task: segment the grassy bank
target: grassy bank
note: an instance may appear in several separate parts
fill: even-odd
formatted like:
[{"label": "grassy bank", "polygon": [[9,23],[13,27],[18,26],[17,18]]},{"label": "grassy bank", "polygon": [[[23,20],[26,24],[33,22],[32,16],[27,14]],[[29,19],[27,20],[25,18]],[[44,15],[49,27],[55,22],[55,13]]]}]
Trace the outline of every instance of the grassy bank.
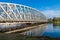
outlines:
[{"label": "grassy bank", "polygon": [[53,25],[58,26],[60,26],[60,17],[56,17],[48,19],[49,23],[53,23]]},{"label": "grassy bank", "polygon": [[35,36],[25,36],[18,33],[14,34],[0,34],[0,40],[60,40],[60,38],[53,38],[40,36],[39,37]]},{"label": "grassy bank", "polygon": [[60,22],[54,22],[52,23],[60,24]]},{"label": "grassy bank", "polygon": [[60,26],[60,22],[54,22],[52,23],[56,26]]}]

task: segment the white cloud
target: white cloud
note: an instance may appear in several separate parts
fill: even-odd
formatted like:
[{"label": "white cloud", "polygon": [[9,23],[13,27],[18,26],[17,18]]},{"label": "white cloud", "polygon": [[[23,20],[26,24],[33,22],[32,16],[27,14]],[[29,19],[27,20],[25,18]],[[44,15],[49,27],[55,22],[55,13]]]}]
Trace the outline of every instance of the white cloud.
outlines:
[{"label": "white cloud", "polygon": [[60,10],[43,10],[45,11],[40,11],[45,15],[46,15],[47,18],[58,17],[60,17]]}]

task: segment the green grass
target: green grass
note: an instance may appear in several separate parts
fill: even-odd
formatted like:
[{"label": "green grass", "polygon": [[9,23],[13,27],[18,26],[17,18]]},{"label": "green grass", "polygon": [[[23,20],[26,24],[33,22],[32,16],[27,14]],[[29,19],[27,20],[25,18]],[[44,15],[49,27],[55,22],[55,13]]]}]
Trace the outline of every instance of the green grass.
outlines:
[{"label": "green grass", "polygon": [[60,26],[60,22],[53,22],[54,26]]},{"label": "green grass", "polygon": [[57,38],[44,37],[42,35],[41,37],[39,36],[40,37],[32,36],[25,36],[18,33],[14,34],[16,33],[12,34],[5,34],[1,33],[0,36],[0,40],[60,40],[60,38],[55,39]]}]

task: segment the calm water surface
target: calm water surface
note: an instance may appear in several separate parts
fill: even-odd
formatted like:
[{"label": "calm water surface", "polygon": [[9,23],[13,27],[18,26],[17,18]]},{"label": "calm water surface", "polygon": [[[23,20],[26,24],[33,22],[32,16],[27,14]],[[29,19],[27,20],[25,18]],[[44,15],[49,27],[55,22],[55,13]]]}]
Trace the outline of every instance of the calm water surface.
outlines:
[{"label": "calm water surface", "polygon": [[60,26],[55,26],[52,24],[43,24],[42,26],[38,25],[37,28],[31,30],[21,33],[22,34],[30,36],[45,36],[57,38],[60,38]]}]

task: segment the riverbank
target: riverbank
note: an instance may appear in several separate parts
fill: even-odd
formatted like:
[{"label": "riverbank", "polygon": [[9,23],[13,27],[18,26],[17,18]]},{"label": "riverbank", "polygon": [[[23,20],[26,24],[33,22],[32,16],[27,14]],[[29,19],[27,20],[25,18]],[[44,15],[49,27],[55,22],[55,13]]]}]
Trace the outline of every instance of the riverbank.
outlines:
[{"label": "riverbank", "polygon": [[48,23],[52,23],[56,26],[60,26],[60,17],[56,17],[48,19]]},{"label": "riverbank", "polygon": [[60,26],[60,22],[53,22],[53,25],[56,26]]},{"label": "riverbank", "polygon": [[60,38],[53,38],[40,36],[39,37],[37,36],[28,36],[22,35],[18,33],[19,34],[1,34],[0,32],[0,40],[60,40]]}]

